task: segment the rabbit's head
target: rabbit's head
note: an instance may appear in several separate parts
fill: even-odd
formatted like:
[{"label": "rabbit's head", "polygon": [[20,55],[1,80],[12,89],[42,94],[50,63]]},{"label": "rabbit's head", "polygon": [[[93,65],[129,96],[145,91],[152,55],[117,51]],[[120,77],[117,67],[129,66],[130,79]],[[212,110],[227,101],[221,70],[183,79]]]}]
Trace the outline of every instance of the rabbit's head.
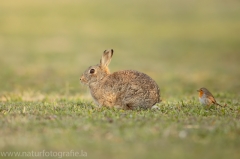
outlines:
[{"label": "rabbit's head", "polygon": [[104,51],[101,59],[99,64],[92,66],[91,66],[86,70],[85,71],[82,75],[80,79],[81,83],[88,85],[90,85],[100,81],[109,74],[110,74],[110,72],[108,68],[109,63],[110,64],[113,53],[113,49],[109,49],[111,50],[106,50]]}]

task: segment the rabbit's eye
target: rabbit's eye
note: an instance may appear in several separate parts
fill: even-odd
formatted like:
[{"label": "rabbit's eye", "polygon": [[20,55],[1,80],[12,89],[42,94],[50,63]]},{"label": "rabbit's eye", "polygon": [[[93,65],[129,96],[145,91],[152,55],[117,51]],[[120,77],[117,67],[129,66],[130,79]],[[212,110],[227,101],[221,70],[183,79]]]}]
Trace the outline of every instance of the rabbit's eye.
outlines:
[{"label": "rabbit's eye", "polygon": [[95,73],[95,71],[96,70],[92,69],[90,71],[91,74]]}]

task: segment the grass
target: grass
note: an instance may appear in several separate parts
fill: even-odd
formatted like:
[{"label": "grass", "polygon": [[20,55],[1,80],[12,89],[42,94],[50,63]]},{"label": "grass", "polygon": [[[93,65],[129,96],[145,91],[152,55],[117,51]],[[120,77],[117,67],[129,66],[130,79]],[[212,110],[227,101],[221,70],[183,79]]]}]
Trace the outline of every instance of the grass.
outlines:
[{"label": "grass", "polygon": [[[196,2],[188,0],[171,0],[129,1],[125,0],[113,2],[105,1],[66,1],[62,0],[54,1],[37,1],[23,0],[19,2],[3,1],[0,7],[0,126],[0,146],[1,152],[14,151],[46,151],[65,152],[73,150],[77,152],[86,151],[89,158],[203,158],[239,158],[240,134],[239,116],[240,80],[240,37],[238,33],[240,26],[240,5],[238,1],[231,0],[227,2],[217,0]],[[81,74],[88,66],[98,63],[103,50],[113,47],[115,51],[110,67],[112,72],[125,69],[134,69],[150,75],[159,85],[163,102],[159,104],[160,111],[126,111],[95,107],[87,89],[79,84],[79,78]],[[209,89],[220,104],[227,104],[226,108],[215,107],[205,108],[199,104],[196,90],[203,86]]]},{"label": "grass", "polygon": [[77,151],[84,150],[90,158],[96,158],[100,156],[103,158],[145,158],[149,157],[154,158],[218,158],[225,158],[231,155],[231,158],[239,158],[238,148],[240,143],[239,135],[240,131],[239,116],[240,118],[239,102],[228,103],[233,110],[227,107],[225,109],[213,107],[209,109],[203,107],[194,100],[188,100],[180,102],[164,102],[159,105],[161,111],[129,111],[101,108],[97,108],[90,103],[82,100],[81,98],[65,98],[47,99],[46,97],[40,101],[24,101],[15,97],[9,97],[7,102],[1,102],[1,134],[2,138],[1,145],[4,145],[1,151],[70,151],[72,150]]}]

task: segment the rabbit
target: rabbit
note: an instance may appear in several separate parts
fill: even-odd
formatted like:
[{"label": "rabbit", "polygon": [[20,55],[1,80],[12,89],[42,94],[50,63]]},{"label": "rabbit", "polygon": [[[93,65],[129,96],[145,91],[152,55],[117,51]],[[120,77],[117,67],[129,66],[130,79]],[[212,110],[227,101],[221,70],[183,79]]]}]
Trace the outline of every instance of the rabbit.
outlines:
[{"label": "rabbit", "polygon": [[110,64],[113,54],[113,49],[104,51],[101,59],[99,64],[89,67],[82,75],[80,79],[81,83],[88,86],[90,90],[91,95],[93,98],[96,104],[100,107],[104,106],[109,107],[113,107],[128,110],[141,109],[145,109],[152,108],[155,104],[160,102],[160,90],[156,82],[146,74],[133,70],[125,70],[119,71],[112,73],[110,73],[108,66]]}]

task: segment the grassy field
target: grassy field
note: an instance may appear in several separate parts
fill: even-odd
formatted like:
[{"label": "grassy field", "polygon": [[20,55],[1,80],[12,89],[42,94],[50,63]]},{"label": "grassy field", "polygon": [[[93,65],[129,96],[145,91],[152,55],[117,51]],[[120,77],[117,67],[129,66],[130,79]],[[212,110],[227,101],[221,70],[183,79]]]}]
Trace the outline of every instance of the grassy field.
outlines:
[{"label": "grassy field", "polygon": [[[0,128],[0,158],[4,158],[3,152],[55,152],[55,157],[61,158],[61,153],[68,152],[86,152],[88,158],[155,158],[184,159],[189,158],[222,159],[229,158],[236,159],[240,158],[240,70],[240,2],[236,0],[213,0],[209,1],[173,0],[150,0],[114,1],[80,0],[66,1],[62,0],[54,1],[33,1],[29,0],[15,1],[1,1],[0,10]],[[128,111],[103,108],[99,109],[93,104],[87,88],[81,85],[79,81],[80,75],[87,67],[98,63],[103,51],[109,48],[115,49],[114,55],[110,67],[112,72],[125,69],[134,69],[150,75],[158,84],[161,90],[162,103],[158,104],[160,111]],[[203,86],[209,88],[220,104],[227,104],[226,108],[212,107],[208,109],[199,104],[196,90]],[[52,158],[46,154],[37,158]],[[35,158],[29,154],[29,158]],[[27,158],[23,156],[17,158]]]}]

